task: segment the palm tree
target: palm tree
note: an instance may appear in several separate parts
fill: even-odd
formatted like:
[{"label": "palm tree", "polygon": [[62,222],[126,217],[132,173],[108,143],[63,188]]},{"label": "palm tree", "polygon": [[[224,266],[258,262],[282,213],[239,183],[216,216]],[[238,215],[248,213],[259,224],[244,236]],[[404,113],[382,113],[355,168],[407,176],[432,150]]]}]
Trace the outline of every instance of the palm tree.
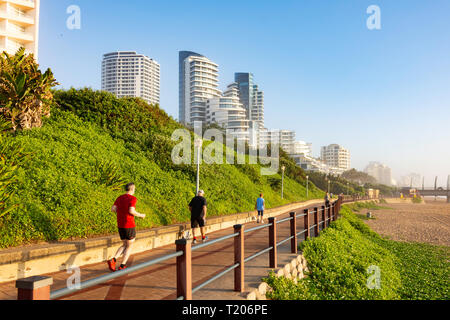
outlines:
[{"label": "palm tree", "polygon": [[58,84],[55,79],[51,70],[49,68],[44,74],[38,69],[39,66],[34,59],[33,54],[25,54],[25,49],[21,48],[12,56],[5,52],[0,55],[0,115],[2,115],[11,122],[13,130],[22,129],[29,129],[42,126],[42,116],[50,116],[50,106],[52,102],[53,95],[50,89]]}]

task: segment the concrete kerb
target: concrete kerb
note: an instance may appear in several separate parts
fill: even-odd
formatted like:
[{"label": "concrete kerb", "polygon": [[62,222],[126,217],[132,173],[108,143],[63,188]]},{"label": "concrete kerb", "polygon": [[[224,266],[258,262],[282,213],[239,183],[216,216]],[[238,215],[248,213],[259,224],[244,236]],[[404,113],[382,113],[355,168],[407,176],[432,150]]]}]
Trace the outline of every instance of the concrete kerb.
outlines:
[{"label": "concrete kerb", "polygon": [[[306,260],[302,254],[300,254],[290,262],[283,267],[278,269],[275,273],[276,277],[285,277],[292,280],[296,283],[307,276],[304,274],[308,272],[307,264]],[[246,297],[247,300],[266,300],[266,294],[272,289],[266,282],[261,282],[257,289],[252,290]]]},{"label": "concrete kerb", "polygon": [[[22,278],[63,271],[74,266],[78,267],[103,262],[110,258],[122,244],[118,235],[97,238],[39,245],[22,248],[16,248],[0,250],[0,283],[14,281]],[[172,244],[177,240],[185,236],[186,231],[190,230],[190,223],[183,223],[174,225],[139,231],[133,249],[133,253],[139,253]],[[252,211],[225,216],[208,218],[207,231],[209,233],[233,227],[237,224],[244,224],[254,221],[257,216],[257,211]],[[266,210],[265,217],[273,217],[321,202],[317,199],[304,202],[298,202]]]}]

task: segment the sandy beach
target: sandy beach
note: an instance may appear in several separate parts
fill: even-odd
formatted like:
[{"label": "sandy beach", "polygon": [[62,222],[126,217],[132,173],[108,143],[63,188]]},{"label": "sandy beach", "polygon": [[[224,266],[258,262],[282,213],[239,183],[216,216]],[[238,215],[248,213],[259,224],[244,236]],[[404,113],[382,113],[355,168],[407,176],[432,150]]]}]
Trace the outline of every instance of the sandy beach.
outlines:
[{"label": "sandy beach", "polygon": [[[391,203],[381,205],[392,209],[371,210],[375,219],[366,221],[367,224],[376,232],[393,240],[399,241],[418,242],[428,243],[438,245],[450,246],[450,205],[443,200],[426,200],[424,204]],[[360,213],[366,214],[368,210],[362,210]]]}]

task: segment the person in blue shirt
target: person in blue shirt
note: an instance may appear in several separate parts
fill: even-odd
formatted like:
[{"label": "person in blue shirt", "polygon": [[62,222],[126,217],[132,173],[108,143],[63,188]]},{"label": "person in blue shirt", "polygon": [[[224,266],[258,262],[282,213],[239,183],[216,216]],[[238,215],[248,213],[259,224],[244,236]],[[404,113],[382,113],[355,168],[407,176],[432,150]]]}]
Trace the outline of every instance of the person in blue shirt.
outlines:
[{"label": "person in blue shirt", "polygon": [[265,207],[265,201],[263,197],[263,194],[261,193],[259,198],[257,199],[255,208],[258,212],[258,218],[257,223],[264,223],[264,218],[263,218]]}]

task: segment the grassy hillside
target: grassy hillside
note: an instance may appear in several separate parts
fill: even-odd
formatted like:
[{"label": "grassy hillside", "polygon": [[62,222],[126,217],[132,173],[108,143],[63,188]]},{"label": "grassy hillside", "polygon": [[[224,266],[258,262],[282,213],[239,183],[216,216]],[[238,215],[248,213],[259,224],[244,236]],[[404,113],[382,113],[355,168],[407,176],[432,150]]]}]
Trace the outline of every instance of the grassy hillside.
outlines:
[{"label": "grassy hillside", "polygon": [[[11,185],[15,194],[13,199],[20,207],[0,218],[0,247],[4,248],[39,241],[47,241],[89,237],[116,232],[116,219],[110,208],[117,197],[122,194],[122,185],[131,181],[137,184],[138,211],[147,214],[146,220],[137,219],[138,230],[189,220],[188,202],[194,196],[196,167],[192,165],[176,165],[172,163],[170,155],[175,142],[171,141],[172,131],[182,127],[157,106],[150,106],[138,99],[117,99],[111,94],[84,89],[55,92],[55,104],[50,118],[45,121],[43,127],[11,134],[6,137],[32,154],[29,160],[17,170],[17,183]],[[280,175],[260,176],[260,165],[201,165],[201,188],[205,190],[209,205],[209,215],[213,216],[253,210],[256,197],[263,191],[269,208],[305,199],[304,174],[293,162],[283,155],[281,161],[287,167],[284,192],[285,200],[281,200]],[[324,193],[310,184],[310,198],[321,198]]]}]

